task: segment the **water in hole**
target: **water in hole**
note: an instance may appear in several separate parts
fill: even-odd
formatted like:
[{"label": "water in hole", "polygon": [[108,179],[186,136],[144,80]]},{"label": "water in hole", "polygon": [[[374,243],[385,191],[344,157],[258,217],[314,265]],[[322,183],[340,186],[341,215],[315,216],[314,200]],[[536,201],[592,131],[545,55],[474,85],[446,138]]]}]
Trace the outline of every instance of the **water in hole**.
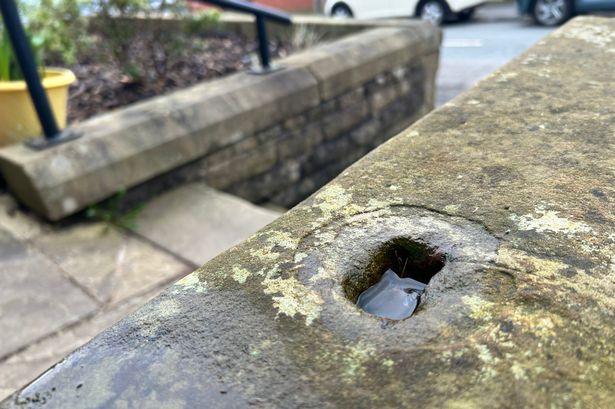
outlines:
[{"label": "water in hole", "polygon": [[400,278],[393,270],[388,269],[383,275],[379,282],[369,288],[360,295],[357,301],[357,305],[365,311],[371,314],[384,318],[394,320],[402,320],[411,316],[417,308],[420,301],[420,297],[427,285],[411,278]]}]

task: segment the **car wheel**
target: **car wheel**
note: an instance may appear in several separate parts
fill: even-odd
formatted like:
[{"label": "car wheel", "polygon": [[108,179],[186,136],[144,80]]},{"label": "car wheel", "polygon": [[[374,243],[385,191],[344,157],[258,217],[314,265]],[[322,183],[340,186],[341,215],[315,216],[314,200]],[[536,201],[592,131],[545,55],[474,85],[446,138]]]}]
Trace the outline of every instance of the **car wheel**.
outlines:
[{"label": "car wheel", "polygon": [[333,7],[331,12],[331,16],[337,18],[352,18],[353,16],[352,12],[348,6],[344,4],[338,4]]},{"label": "car wheel", "polygon": [[566,0],[536,0],[533,9],[533,17],[536,22],[542,25],[549,26],[555,26],[561,24],[571,17],[572,12],[570,2]]},{"label": "car wheel", "polygon": [[456,14],[456,16],[458,20],[463,22],[468,21],[472,18],[476,9],[477,8],[471,8],[469,9],[463,10],[460,12]]},{"label": "car wheel", "polygon": [[441,25],[443,23],[446,13],[446,6],[442,1],[438,0],[426,0],[421,4],[419,11],[419,15],[422,20],[428,21],[437,26]]}]

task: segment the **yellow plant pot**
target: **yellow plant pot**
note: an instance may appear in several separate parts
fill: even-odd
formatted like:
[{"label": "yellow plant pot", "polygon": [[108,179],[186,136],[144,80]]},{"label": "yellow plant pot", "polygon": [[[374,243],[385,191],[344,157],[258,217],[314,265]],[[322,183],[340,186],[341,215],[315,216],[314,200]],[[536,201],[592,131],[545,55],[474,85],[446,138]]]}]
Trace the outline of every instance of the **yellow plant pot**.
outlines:
[{"label": "yellow plant pot", "polygon": [[[25,139],[42,135],[42,130],[28,91],[25,81],[0,81],[0,146],[18,142]],[[44,68],[42,82],[47,94],[59,127],[64,128],[66,124],[68,95],[69,86],[77,79],[70,70],[58,68]]]}]

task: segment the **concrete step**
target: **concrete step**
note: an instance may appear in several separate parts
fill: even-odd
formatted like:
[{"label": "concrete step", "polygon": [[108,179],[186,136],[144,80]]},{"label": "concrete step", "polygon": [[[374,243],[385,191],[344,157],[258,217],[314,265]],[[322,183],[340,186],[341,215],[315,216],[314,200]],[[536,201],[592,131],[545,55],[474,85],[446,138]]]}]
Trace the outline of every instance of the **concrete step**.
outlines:
[{"label": "concrete step", "polygon": [[199,266],[222,252],[238,243],[279,217],[281,212],[259,207],[241,199],[210,188],[200,183],[191,183],[161,195],[147,203],[144,210],[137,216],[135,232],[154,243],[174,253],[185,260]]}]

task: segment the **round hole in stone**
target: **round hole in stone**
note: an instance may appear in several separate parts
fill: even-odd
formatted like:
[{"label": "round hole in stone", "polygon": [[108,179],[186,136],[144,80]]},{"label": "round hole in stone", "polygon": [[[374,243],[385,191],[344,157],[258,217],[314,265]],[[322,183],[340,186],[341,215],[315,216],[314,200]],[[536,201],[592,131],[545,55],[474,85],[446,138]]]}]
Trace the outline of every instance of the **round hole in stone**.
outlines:
[{"label": "round hole in stone", "polygon": [[411,278],[427,285],[432,277],[442,270],[446,262],[446,254],[438,248],[430,246],[424,243],[406,238],[395,238],[383,244],[376,250],[365,268],[356,270],[345,277],[342,281],[343,290],[349,300],[356,303],[360,295],[365,291],[380,281],[383,275],[387,270],[391,269],[401,278]]}]

